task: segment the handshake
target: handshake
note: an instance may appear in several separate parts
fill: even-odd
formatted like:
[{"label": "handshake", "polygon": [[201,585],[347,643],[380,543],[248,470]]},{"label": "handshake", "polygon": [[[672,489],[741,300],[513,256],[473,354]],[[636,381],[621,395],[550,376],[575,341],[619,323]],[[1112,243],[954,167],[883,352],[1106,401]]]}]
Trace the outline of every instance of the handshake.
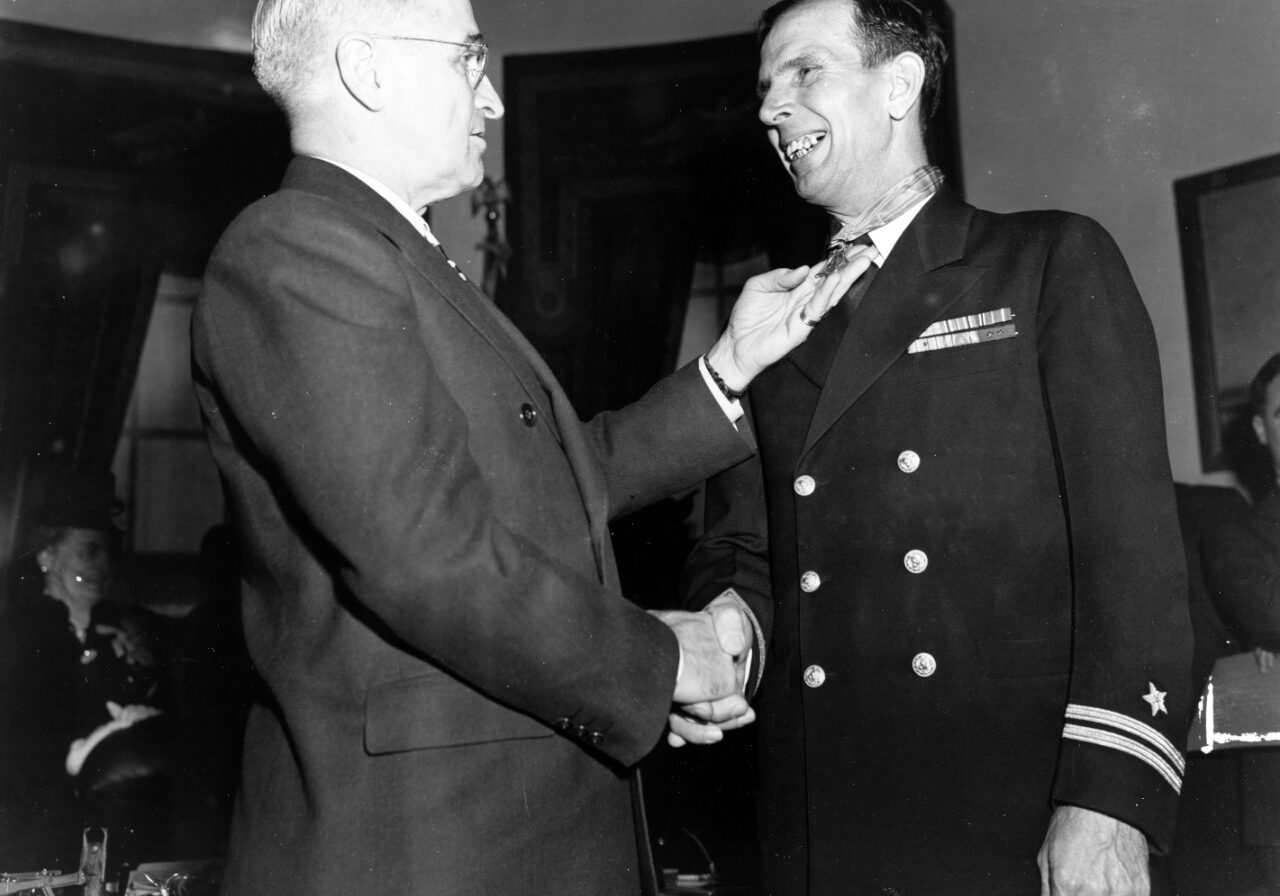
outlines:
[{"label": "handshake", "polygon": [[752,656],[753,627],[745,611],[734,597],[725,594],[715,599],[702,612],[658,611],[654,613],[673,630],[680,644],[681,664],[673,695],[673,710],[669,717],[668,741],[674,748],[688,743],[711,744],[722,740],[725,731],[749,724],[756,719],[745,694]]}]

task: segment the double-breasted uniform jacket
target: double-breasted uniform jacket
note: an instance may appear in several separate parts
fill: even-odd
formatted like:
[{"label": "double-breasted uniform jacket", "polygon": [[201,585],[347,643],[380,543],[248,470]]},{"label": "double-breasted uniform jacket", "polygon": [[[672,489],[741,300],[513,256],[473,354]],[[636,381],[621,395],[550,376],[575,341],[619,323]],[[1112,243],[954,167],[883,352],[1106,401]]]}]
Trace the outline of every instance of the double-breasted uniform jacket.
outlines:
[{"label": "double-breasted uniform jacket", "polygon": [[1030,894],[1039,886],[1034,860],[1054,803],[1074,804],[1111,814],[1143,829],[1157,849],[1168,846],[1183,764],[1180,749],[1191,699],[1185,575],[1164,436],[1162,394],[1152,328],[1118,249],[1096,222],[1060,212],[995,215],[964,204],[944,188],[919,211],[871,282],[837,346],[815,337],[752,383],[749,405],[760,454],[712,480],[708,493],[708,530],[686,569],[687,596],[698,605],[732,586],[760,620],[768,650],[759,689],[760,822],[767,893]]},{"label": "double-breasted uniform jacket", "polygon": [[[1248,515],[1205,533],[1202,552],[1212,601],[1232,631],[1249,648],[1261,647],[1274,651],[1280,650],[1280,491],[1272,490]],[[1244,839],[1247,845],[1280,848],[1280,749],[1253,749],[1240,752],[1242,821]],[[1280,674],[1273,672],[1276,690],[1280,693]]]},{"label": "double-breasted uniform jacket", "polygon": [[640,890],[636,832],[625,769],[651,750],[663,730],[678,660],[677,642],[663,624],[620,597],[607,520],[737,462],[751,452],[693,367],[676,373],[625,410],[581,424],[548,369],[512,325],[387,202],[350,174],[320,160],[299,158],[290,165],[282,189],[242,212],[215,249],[193,320],[194,376],[208,435],[245,554],[241,601],[248,650],[268,696],[251,710],[245,739],[244,776],[233,825],[227,894],[466,893],[633,893]]}]

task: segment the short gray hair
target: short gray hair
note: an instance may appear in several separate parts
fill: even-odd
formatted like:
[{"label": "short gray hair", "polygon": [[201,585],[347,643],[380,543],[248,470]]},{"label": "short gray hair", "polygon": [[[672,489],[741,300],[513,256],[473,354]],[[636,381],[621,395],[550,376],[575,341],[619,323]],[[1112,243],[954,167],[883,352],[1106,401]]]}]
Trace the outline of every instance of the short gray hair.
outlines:
[{"label": "short gray hair", "polygon": [[330,59],[337,37],[351,30],[376,29],[408,5],[410,0],[259,0],[252,23],[253,69],[255,76],[265,91],[289,115],[303,105],[320,69]]}]

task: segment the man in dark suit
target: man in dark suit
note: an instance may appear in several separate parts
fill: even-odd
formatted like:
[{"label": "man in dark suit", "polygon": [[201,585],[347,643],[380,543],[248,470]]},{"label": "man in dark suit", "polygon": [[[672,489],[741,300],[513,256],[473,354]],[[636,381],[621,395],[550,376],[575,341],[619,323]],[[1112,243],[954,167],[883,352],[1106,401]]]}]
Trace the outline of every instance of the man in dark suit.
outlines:
[{"label": "man in dark suit", "polygon": [[1183,765],[1181,750],[1191,695],[1184,570],[1166,449],[1156,348],[1148,317],[1114,241],[1093,220],[1054,211],[999,215],[974,209],[946,189],[927,161],[922,132],[937,102],[945,50],[933,15],[909,0],[790,0],[767,9],[761,23],[760,118],[801,196],[832,214],[841,242],[869,237],[879,261],[802,347],[753,383],[749,405],[760,453],[714,480],[708,493],[708,528],[686,576],[690,606],[736,597],[752,610],[762,643],[757,695],[762,853],[769,894],[986,894],[1147,893],[1149,847],[1168,847]]},{"label": "man in dark suit", "polygon": [[819,316],[846,285],[799,270],[762,275],[746,289],[726,333],[703,359],[660,383],[632,407],[581,424],[548,368],[506,318],[446,260],[421,216],[424,209],[481,181],[485,123],[504,110],[484,72],[486,49],[467,0],[261,0],[254,21],[255,73],[287,114],[296,154],[280,191],[251,206],[228,229],[212,257],[193,322],[194,376],[208,434],[243,551],[242,608],[248,651],[266,693],[249,715],[227,875],[228,894],[463,893],[627,894],[654,883],[641,819],[625,771],[656,744],[675,702],[672,729],[710,743],[689,721],[706,716],[730,726],[752,720],[739,689],[747,638],[738,609],[650,616],[621,597],[606,525],[611,519],[749,456],[749,438],[734,426],[735,391],[809,332],[799,315]]},{"label": "man in dark suit", "polygon": [[[1251,384],[1252,426],[1259,443],[1269,454],[1273,487],[1246,516],[1205,533],[1203,551],[1211,597],[1230,630],[1258,655],[1260,671],[1280,678],[1275,656],[1280,650],[1280,353],[1263,364]],[[1280,749],[1261,748],[1240,753],[1241,773],[1242,832],[1245,845],[1253,849],[1270,894],[1280,894]]]}]

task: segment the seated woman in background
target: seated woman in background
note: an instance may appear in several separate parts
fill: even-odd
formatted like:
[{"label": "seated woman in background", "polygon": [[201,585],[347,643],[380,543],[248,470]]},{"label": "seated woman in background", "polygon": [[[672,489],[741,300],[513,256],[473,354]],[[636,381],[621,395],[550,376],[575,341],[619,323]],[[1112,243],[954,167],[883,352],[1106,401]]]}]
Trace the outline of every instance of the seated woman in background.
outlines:
[{"label": "seated woman in background", "polygon": [[[162,776],[165,735],[156,723],[140,724],[162,715],[162,677],[157,662],[156,617],[145,608],[109,599],[112,567],[119,536],[110,517],[115,500],[112,477],[65,474],[49,491],[26,538],[26,558],[34,559],[38,570],[0,631],[0,726],[4,733],[0,841],[7,841],[6,864],[23,861],[32,868],[77,865],[81,828],[87,824],[103,825],[110,830],[109,857],[124,859],[119,850],[147,849],[145,831],[154,826],[162,794],[154,785]],[[12,855],[17,844],[26,855]]]}]

